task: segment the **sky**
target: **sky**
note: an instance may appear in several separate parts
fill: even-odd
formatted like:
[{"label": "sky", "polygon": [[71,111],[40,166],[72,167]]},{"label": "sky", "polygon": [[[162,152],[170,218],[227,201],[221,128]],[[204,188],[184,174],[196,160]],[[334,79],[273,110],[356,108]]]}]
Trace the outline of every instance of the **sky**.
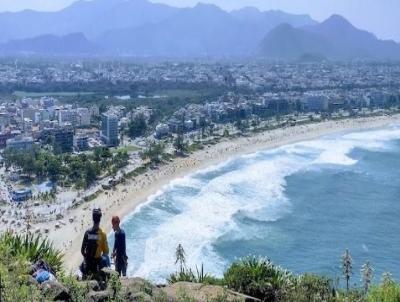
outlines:
[{"label": "sky", "polygon": [[[321,21],[327,18],[334,13],[342,15],[357,27],[363,29],[370,31],[382,39],[393,39],[400,42],[400,0],[202,0],[201,2],[213,3],[227,10],[237,9],[246,6],[253,6],[263,10],[278,9],[291,13],[304,14],[308,14],[317,21]],[[77,0],[0,0],[0,11],[17,11],[25,9],[30,9],[51,11],[60,9],[67,6]],[[159,2],[182,7],[195,5],[199,0],[150,0],[154,2]]]}]

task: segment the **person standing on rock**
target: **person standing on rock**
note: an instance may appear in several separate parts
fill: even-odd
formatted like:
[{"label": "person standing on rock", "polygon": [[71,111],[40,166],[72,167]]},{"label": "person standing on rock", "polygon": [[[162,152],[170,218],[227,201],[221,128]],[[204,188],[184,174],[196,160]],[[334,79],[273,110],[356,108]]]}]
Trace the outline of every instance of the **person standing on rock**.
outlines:
[{"label": "person standing on rock", "polygon": [[126,277],[127,266],[127,262],[128,258],[126,254],[126,239],[124,230],[120,228],[120,220],[118,216],[113,216],[112,219],[112,227],[115,233],[115,238],[113,251],[112,256],[114,260],[115,265],[115,269],[121,277],[122,276]]},{"label": "person standing on rock", "polygon": [[84,258],[84,262],[81,267],[82,275],[89,276],[95,276],[99,274],[101,269],[105,267],[109,266],[109,249],[106,235],[100,227],[100,223],[102,215],[101,209],[94,209],[92,213],[93,227],[86,231],[82,243],[81,252]]}]

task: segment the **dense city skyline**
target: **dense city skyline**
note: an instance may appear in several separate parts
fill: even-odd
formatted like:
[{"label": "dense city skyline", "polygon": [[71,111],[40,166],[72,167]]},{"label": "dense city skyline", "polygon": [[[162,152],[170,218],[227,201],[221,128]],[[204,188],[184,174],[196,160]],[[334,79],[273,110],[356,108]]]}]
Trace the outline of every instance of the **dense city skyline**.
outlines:
[{"label": "dense city skyline", "polygon": [[[290,13],[303,14],[308,14],[317,21],[321,21],[335,13],[342,15],[349,20],[356,26],[371,32],[383,39],[393,39],[400,42],[400,22],[397,13],[400,9],[400,2],[395,0],[386,0],[382,1],[366,0],[365,1],[357,0],[346,1],[342,0],[329,0],[325,1],[311,0],[297,0],[295,1],[283,0],[205,0],[200,2],[213,3],[227,10],[232,10],[247,6],[253,6],[262,10],[279,9]],[[52,11],[62,9],[77,0],[3,0],[0,4],[0,12],[9,11],[16,11],[28,9]],[[159,2],[181,7],[192,6],[199,2],[198,0],[150,0],[153,2]]]}]

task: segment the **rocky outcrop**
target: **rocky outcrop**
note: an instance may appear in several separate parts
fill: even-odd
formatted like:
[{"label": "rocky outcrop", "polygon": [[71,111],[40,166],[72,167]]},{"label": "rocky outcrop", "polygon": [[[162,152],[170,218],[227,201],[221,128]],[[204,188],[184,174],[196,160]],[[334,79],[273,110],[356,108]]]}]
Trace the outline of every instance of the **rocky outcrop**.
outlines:
[{"label": "rocky outcrop", "polygon": [[163,288],[165,292],[169,301],[180,301],[191,300],[204,302],[209,301],[244,301],[255,302],[260,300],[234,292],[225,288],[220,286],[199,284],[200,283],[179,282]]},{"label": "rocky outcrop", "polygon": [[[220,301],[241,301],[258,302],[260,300],[234,292],[221,286],[198,284],[199,283],[180,282],[163,287],[156,286],[141,278],[124,278],[120,280],[121,282],[121,287],[117,295],[124,300],[122,301],[132,302],[177,301],[197,301],[201,302]],[[86,298],[86,302],[101,302],[108,301],[110,298],[114,298],[115,292],[112,286],[108,285],[107,289],[101,290],[96,281],[88,281],[88,287],[90,290]]]},{"label": "rocky outcrop", "polygon": [[[104,279],[100,282],[95,280],[83,281],[79,281],[75,286],[85,289],[84,301],[89,302],[128,301],[126,302],[157,302],[190,301],[209,302],[216,301],[241,301],[258,302],[259,300],[230,290],[224,287],[220,286],[186,282],[180,282],[165,286],[157,286],[141,278],[123,278],[119,279],[118,275],[114,270],[108,269],[103,269],[102,272]],[[47,281],[39,285],[32,276],[26,276],[25,283],[31,286],[37,286],[41,291],[46,301],[72,301],[72,295],[76,294],[71,288],[71,294],[68,288],[58,281]]]},{"label": "rocky outcrop", "polygon": [[90,291],[86,297],[86,301],[89,302],[105,302],[109,301],[112,296],[110,292],[108,291],[100,291],[96,292],[94,291]]},{"label": "rocky outcrop", "polygon": [[54,281],[47,281],[43,283],[42,283],[39,288],[40,288],[44,296],[51,301],[70,301],[71,297],[69,292],[67,288],[62,285],[61,283]]}]

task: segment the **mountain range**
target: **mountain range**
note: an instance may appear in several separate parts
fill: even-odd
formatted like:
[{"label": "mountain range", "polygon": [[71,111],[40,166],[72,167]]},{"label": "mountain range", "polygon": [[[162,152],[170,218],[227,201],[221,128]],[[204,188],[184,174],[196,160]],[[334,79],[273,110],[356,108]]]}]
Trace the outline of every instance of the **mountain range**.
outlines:
[{"label": "mountain range", "polygon": [[55,12],[40,12],[29,10],[14,13],[8,12],[0,13],[0,54],[83,55],[133,56],[148,57],[249,57],[258,56],[271,59],[296,59],[305,55],[313,55],[330,59],[400,59],[400,44],[393,41],[382,41],[370,33],[357,29],[343,17],[335,15],[320,24],[307,15],[296,15],[278,11],[263,11],[250,7],[228,12],[214,5],[200,4],[190,8],[180,8],[150,2],[146,0],[79,0],[63,10]]},{"label": "mountain range", "polygon": [[100,49],[97,45],[87,40],[85,36],[81,33],[73,33],[62,36],[59,36],[50,34],[42,35],[36,37],[19,40],[11,40],[7,43],[0,45],[0,52],[7,55],[20,54],[24,54],[28,55],[30,54],[53,55],[76,56],[76,55],[89,56],[94,53],[99,53]]},{"label": "mountain range", "polygon": [[364,59],[377,60],[381,59],[396,60],[400,60],[400,44],[393,41],[388,41],[380,40],[371,33],[356,28],[351,23],[341,16],[337,15],[333,15],[321,23],[306,26],[294,27],[288,24],[282,24],[276,27],[267,34],[260,45],[258,54],[268,58],[283,59],[295,59],[300,57],[305,54],[340,60]]}]

